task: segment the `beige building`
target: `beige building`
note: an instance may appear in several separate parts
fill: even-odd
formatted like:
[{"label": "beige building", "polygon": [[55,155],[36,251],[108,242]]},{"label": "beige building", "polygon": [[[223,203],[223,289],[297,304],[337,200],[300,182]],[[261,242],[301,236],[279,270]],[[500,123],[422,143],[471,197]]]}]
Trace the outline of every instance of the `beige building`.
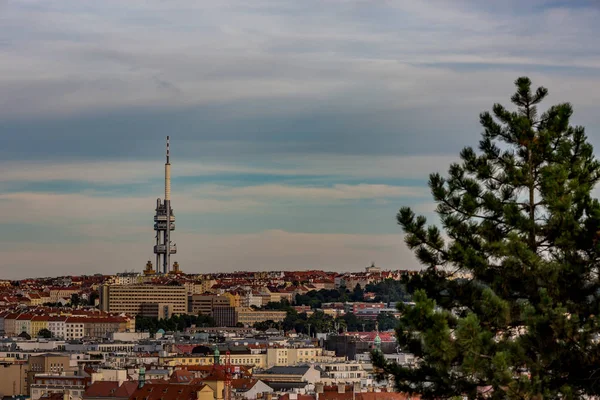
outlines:
[{"label": "beige building", "polygon": [[242,307],[220,306],[214,308],[212,315],[216,322],[217,326],[234,326],[237,324],[241,324],[245,326],[253,326],[255,323],[267,321],[279,322],[284,320],[286,316],[286,311],[260,310],[253,310],[252,308]]},{"label": "beige building", "polygon": [[31,385],[34,381],[34,376],[38,374],[52,374],[56,375],[65,373],[68,374],[73,371],[70,365],[70,357],[67,355],[52,353],[45,353],[43,354],[30,356],[28,360],[29,368],[28,366],[27,376],[28,384]]},{"label": "beige building", "polygon": [[212,315],[213,309],[216,307],[223,307],[230,306],[230,301],[229,297],[212,294],[195,294],[188,297],[188,313],[196,315],[200,314],[205,315]]},{"label": "beige building", "polygon": [[275,322],[279,322],[284,320],[286,316],[286,311],[260,310],[254,310],[250,308],[242,307],[237,307],[236,310],[236,322],[244,325],[245,326],[252,326],[257,322],[261,322],[271,320]]},{"label": "beige building", "polygon": [[355,362],[336,362],[338,363],[323,364],[319,366],[326,375],[320,380],[326,385],[332,385],[344,383],[346,384],[350,384],[358,382],[368,377],[368,373],[364,369],[362,364]]},{"label": "beige building", "polygon": [[45,315],[36,315],[31,318],[31,332],[30,334],[32,338],[33,338],[37,337],[39,332],[43,329],[48,329],[49,316]]},{"label": "beige building", "polygon": [[233,307],[240,307],[241,305],[242,299],[239,293],[226,292],[222,295],[225,296],[229,299],[230,304],[229,305]]},{"label": "beige building", "polygon": [[212,288],[217,282],[216,280],[212,279],[205,279],[198,281],[198,282],[200,286],[200,293],[213,292]]},{"label": "beige building", "polygon": [[80,288],[72,287],[51,287],[49,292],[50,302],[58,302],[59,300],[64,298],[69,299],[74,294],[78,294],[81,290]]},{"label": "beige building", "polygon": [[141,306],[141,310],[140,315],[147,317],[152,317],[160,319],[166,319],[170,318],[173,314],[173,308],[174,310],[173,304],[163,303],[142,303]]},{"label": "beige building", "polygon": [[[179,356],[170,356],[161,358],[160,361],[161,365],[168,366],[191,365],[198,365],[202,366],[213,365],[214,361],[213,355],[183,355]],[[257,368],[266,368],[267,362],[267,354],[264,353],[260,354],[234,354],[230,355],[231,365],[244,365],[253,366]]]},{"label": "beige building", "polygon": [[[100,306],[103,311],[115,313],[124,313],[130,315],[143,315],[144,310],[154,316],[161,314],[156,305],[162,305],[161,310],[165,310],[165,306],[172,307],[167,311],[172,315],[187,314],[187,308],[188,298],[185,286],[177,285],[140,284],[138,285],[102,285],[100,289]],[[143,310],[144,304],[152,304],[152,306],[148,306]]]},{"label": "beige building", "polygon": [[33,293],[28,293],[27,292],[26,297],[30,299],[30,305],[32,306],[36,306],[43,305],[45,298],[45,297],[40,296],[40,294],[36,292],[31,292]]},{"label": "beige building", "polygon": [[84,337],[90,337],[103,338],[108,337],[109,334],[117,332],[126,332],[135,330],[135,320],[124,317],[116,317],[92,318],[85,319],[84,324]]},{"label": "beige building", "polygon": [[280,348],[267,348],[267,367],[280,366],[291,366],[310,363],[327,363],[338,362],[346,359],[343,357],[336,357],[335,352],[316,347],[311,347],[291,348],[284,347]]},{"label": "beige building", "polygon": [[0,398],[6,396],[10,396],[23,395],[27,394],[28,387],[27,380],[28,364],[21,362],[13,362],[15,363],[7,362],[8,363],[2,362],[0,365],[0,370],[2,374],[0,380]]}]

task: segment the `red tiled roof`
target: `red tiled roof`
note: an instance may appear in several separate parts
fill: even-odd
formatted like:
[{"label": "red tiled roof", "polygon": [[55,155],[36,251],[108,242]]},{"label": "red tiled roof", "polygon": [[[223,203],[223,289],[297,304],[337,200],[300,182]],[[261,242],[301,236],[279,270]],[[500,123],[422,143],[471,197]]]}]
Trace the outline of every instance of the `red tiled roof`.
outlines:
[{"label": "red tiled roof", "polygon": [[115,397],[123,398],[127,398],[131,396],[132,393],[134,393],[138,386],[138,382],[136,381],[126,381],[121,384],[121,385],[115,392]]},{"label": "red tiled roof", "polygon": [[41,397],[40,396],[40,400],[63,400],[64,396],[63,393],[50,393],[46,394]]},{"label": "red tiled roof", "polygon": [[197,397],[197,392],[206,386],[205,384],[191,385],[185,385],[165,383],[163,384],[146,384],[141,388],[138,387],[131,395],[129,400],[195,400]]},{"label": "red tiled roof", "polygon": [[421,397],[417,395],[409,395],[404,393],[392,392],[369,392],[353,393],[351,390],[344,393],[330,392],[325,392],[319,395],[319,400],[353,400],[351,399],[359,400],[410,400],[408,399],[416,400]]},{"label": "red tiled roof", "polygon": [[118,388],[120,384],[116,381],[96,381],[87,388],[83,394],[83,398],[98,397],[114,397],[114,393]]},{"label": "red tiled roof", "polygon": [[193,374],[187,370],[183,370],[179,369],[181,370],[174,370],[169,379],[170,383],[182,383],[187,384],[191,383],[194,378]]},{"label": "red tiled roof", "polygon": [[[360,400],[417,400],[421,397],[417,395],[409,395],[405,393],[391,392],[384,391],[378,392],[361,392],[353,393],[351,389],[346,391],[343,393],[339,393],[337,391],[326,391],[319,395],[319,400],[353,400],[351,399]],[[315,396],[298,394],[297,396],[297,400],[315,400]],[[290,400],[288,393],[279,398],[279,400]]]},{"label": "red tiled roof", "polygon": [[251,389],[258,381],[259,380],[247,379],[232,379],[231,382],[231,386],[235,389],[239,391],[246,391]]},{"label": "red tiled roof", "polygon": [[[297,394],[297,400],[315,400],[315,396],[299,394]],[[279,397],[279,400],[290,400],[290,398],[289,394],[284,394],[283,396]],[[321,398],[321,395],[318,397]]]}]

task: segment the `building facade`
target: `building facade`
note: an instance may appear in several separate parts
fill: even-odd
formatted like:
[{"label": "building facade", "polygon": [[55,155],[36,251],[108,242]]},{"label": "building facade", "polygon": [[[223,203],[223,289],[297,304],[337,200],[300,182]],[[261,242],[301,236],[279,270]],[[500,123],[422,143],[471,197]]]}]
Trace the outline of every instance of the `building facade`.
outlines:
[{"label": "building facade", "polygon": [[[171,306],[173,315],[187,314],[188,298],[185,286],[169,284],[164,285],[152,284],[140,284],[138,285],[103,285],[100,289],[100,304],[103,311],[114,313],[124,313],[130,315],[142,315],[143,307],[144,304],[159,304]],[[155,306],[149,308],[153,314],[156,310]]]},{"label": "building facade", "polygon": [[231,305],[229,297],[213,294],[195,294],[188,297],[188,313],[196,315],[200,314],[205,315],[212,315],[213,308],[220,307],[226,307]]}]

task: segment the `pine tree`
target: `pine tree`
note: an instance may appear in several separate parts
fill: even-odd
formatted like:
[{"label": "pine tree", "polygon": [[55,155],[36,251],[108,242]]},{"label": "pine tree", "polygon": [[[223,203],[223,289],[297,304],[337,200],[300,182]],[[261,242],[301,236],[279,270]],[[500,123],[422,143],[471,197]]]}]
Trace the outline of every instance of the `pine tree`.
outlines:
[{"label": "pine tree", "polygon": [[443,229],[427,224],[426,218],[405,207],[400,209],[397,219],[406,234],[405,241],[425,267],[422,274],[411,281],[409,289],[414,291],[414,306],[398,305],[402,314],[396,333],[402,350],[415,354],[419,361],[411,368],[385,362],[381,353],[373,353],[373,361],[384,375],[393,374],[398,391],[419,393],[425,398],[449,398],[463,395],[469,398],[526,399],[576,398],[600,394],[600,347],[599,343],[600,285],[599,267],[600,245],[600,204],[590,195],[600,176],[600,167],[582,127],[573,127],[568,123],[573,111],[569,103],[553,106],[540,114],[536,108],[549,93],[543,86],[533,92],[529,78],[521,77],[515,81],[517,89],[511,99],[517,110],[511,111],[498,104],[479,116],[484,129],[478,152],[468,147],[461,152],[461,162],[450,165],[448,178],[432,173],[429,182]]}]

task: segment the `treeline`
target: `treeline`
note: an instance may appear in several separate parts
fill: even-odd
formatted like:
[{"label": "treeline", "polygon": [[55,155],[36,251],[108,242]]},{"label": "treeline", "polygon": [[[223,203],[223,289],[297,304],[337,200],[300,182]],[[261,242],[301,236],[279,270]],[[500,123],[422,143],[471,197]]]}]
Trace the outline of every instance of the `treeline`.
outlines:
[{"label": "treeline", "polygon": [[410,280],[414,279],[414,275],[410,278],[405,276],[402,280],[387,279],[374,284],[367,284],[365,290],[367,292],[375,293],[375,297],[373,301],[378,302],[390,303],[391,302],[395,303],[400,302],[407,302],[412,300],[411,291],[409,286]]},{"label": "treeline", "polygon": [[351,290],[344,287],[337,289],[325,289],[310,291],[303,295],[297,295],[295,299],[297,305],[306,305],[312,308],[320,308],[323,303],[338,302],[358,302],[365,301],[364,296],[364,292],[371,292],[375,294],[374,299],[369,301],[391,303],[410,301],[411,297],[407,288],[408,279],[399,280],[387,279],[380,282],[372,284],[367,284],[364,289],[358,284]]},{"label": "treeline", "polygon": [[216,326],[215,321],[212,317],[203,315],[190,315],[184,314],[182,315],[175,315],[167,319],[160,319],[153,317],[145,317],[138,315],[135,322],[136,327],[136,331],[146,331],[154,334],[160,329],[167,331],[182,331],[194,325],[197,327],[212,327]]},{"label": "treeline", "polygon": [[379,314],[376,320],[358,318],[354,313],[348,313],[342,316],[335,318],[318,310],[309,316],[305,313],[299,313],[292,309],[287,311],[286,318],[281,322],[267,321],[256,323],[253,328],[263,331],[270,328],[281,329],[285,331],[289,331],[294,330],[298,333],[308,334],[310,328],[311,334],[318,333],[352,331],[374,331],[377,323],[381,331],[392,329],[396,326],[397,320],[391,313],[383,312]]}]

